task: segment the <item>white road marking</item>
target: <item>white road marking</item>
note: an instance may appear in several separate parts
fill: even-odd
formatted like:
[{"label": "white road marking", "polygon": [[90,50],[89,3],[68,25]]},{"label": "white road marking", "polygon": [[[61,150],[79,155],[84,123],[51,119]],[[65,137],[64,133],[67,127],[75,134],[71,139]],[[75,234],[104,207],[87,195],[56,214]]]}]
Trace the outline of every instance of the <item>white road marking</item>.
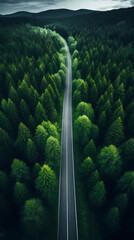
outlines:
[{"label": "white road marking", "polygon": [[[69,105],[69,93],[67,90],[66,111],[65,110],[65,97],[64,95],[63,108],[63,113],[62,117],[63,121],[64,119],[67,121],[63,122],[62,120],[62,139],[61,146],[62,148],[63,138],[63,131],[66,130],[65,132],[66,134],[66,203],[67,221],[67,240],[69,240],[69,231],[68,210],[68,205],[69,207],[68,200],[68,162],[68,140],[67,142],[68,136],[68,129],[67,120]],[[65,47],[67,51],[67,65],[66,80],[66,84],[69,88],[70,82],[69,80],[73,80],[72,79],[72,71],[71,58],[70,54],[69,49],[65,40],[61,37],[61,38],[65,45]],[[73,176],[73,190],[74,198],[75,214],[76,232],[77,236],[77,240],[78,240],[78,229],[77,216],[76,199],[75,183],[75,179],[74,172],[75,174],[74,167],[74,159],[73,148],[73,144],[72,147],[72,158]],[[59,229],[60,208],[61,200],[60,202],[61,191],[60,193],[61,185],[61,165],[60,169],[59,186],[59,195],[58,212],[58,238],[59,236]],[[73,136],[72,131],[73,133],[72,126],[72,111],[71,114],[71,131],[72,145],[73,143]],[[71,97],[72,95],[72,89],[71,90]],[[71,73],[70,71],[71,68]],[[66,128],[63,127],[65,126]],[[71,74],[69,74],[70,72]],[[70,87],[72,88],[72,86]],[[70,79],[69,78],[70,76]]]}]

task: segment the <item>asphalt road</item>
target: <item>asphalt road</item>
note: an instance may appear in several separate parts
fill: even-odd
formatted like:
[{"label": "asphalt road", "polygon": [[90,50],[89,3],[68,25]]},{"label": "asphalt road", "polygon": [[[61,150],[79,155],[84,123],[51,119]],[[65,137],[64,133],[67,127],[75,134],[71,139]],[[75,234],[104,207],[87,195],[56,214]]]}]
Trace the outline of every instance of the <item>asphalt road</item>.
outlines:
[{"label": "asphalt road", "polygon": [[64,96],[63,106],[62,125],[62,159],[60,172],[59,187],[59,195],[58,218],[58,232],[57,236],[58,240],[78,240],[78,236],[77,213],[76,202],[75,183],[74,160],[73,145],[73,141],[72,118],[72,67],[71,58],[70,54],[69,49],[64,39],[61,39],[64,41],[65,47],[67,50],[67,65],[66,82]]}]

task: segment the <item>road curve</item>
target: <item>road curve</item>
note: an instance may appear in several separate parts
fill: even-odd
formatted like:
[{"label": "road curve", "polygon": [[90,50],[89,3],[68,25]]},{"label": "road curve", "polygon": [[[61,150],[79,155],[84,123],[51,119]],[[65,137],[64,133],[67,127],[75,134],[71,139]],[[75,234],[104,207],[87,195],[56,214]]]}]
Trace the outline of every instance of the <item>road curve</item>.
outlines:
[{"label": "road curve", "polygon": [[65,47],[67,51],[67,66],[66,81],[65,88],[63,105],[62,126],[62,146],[61,144],[62,152],[62,157],[59,182],[59,195],[58,216],[58,228],[57,239],[60,240],[78,240],[78,236],[77,213],[76,202],[75,183],[74,160],[73,145],[73,141],[72,118],[72,69],[71,58],[68,46],[64,39],[62,37],[62,41],[64,42]]}]

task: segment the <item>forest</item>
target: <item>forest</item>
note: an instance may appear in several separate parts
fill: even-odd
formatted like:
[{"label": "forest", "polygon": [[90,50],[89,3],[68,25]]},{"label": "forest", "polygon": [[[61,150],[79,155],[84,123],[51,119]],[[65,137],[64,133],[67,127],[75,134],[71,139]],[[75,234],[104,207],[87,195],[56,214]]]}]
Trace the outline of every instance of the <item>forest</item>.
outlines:
[{"label": "forest", "polygon": [[66,61],[66,52],[58,34],[46,29],[36,28],[27,25],[18,27],[6,27],[0,29],[0,118],[0,239],[42,239],[43,236],[46,239],[55,239],[57,227],[58,182],[61,150],[60,145],[62,102],[66,69],[65,65]]},{"label": "forest", "polygon": [[[83,22],[78,29],[78,24],[69,28],[69,32],[74,37],[69,37],[68,41],[72,54],[72,60],[73,80],[72,84],[73,90],[74,145],[76,150],[74,151],[75,161],[78,222],[79,226],[79,235],[80,239],[108,239],[112,240],[121,239],[133,239],[134,235],[133,225],[134,221],[134,130],[134,57],[134,26],[124,21],[113,24],[113,23],[100,26],[98,23],[91,26],[88,22],[83,29]],[[71,49],[74,45],[77,41],[76,49]]]},{"label": "forest", "polygon": [[[134,23],[132,19],[134,8],[117,12],[113,11],[100,14],[95,13],[91,16],[73,17],[68,19],[52,20],[36,20],[20,19],[19,23],[14,25],[14,19],[9,27],[8,20],[3,20],[0,29],[0,149],[0,231],[1,239],[18,239],[27,240],[34,239],[41,240],[42,238],[51,240],[56,239],[57,224],[58,190],[61,149],[61,132],[62,110],[66,71],[66,51],[59,35],[63,36],[68,43],[72,58],[72,87],[73,95],[72,99],[73,111],[74,151],[76,182],[76,190],[79,236],[79,240],[125,240],[134,238],[134,142]],[[23,23],[41,26],[45,25],[45,29],[28,25]]]}]

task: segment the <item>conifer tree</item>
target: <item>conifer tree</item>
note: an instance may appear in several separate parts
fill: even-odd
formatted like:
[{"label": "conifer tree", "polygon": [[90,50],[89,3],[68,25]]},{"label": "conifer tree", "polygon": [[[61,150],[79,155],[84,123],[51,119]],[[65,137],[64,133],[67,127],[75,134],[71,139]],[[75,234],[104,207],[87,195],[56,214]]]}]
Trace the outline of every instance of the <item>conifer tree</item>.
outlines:
[{"label": "conifer tree", "polygon": [[22,154],[23,153],[25,152],[27,142],[30,137],[31,139],[31,134],[29,129],[22,123],[20,123],[18,129],[18,135],[16,141],[16,145]]},{"label": "conifer tree", "polygon": [[38,159],[38,155],[39,155],[37,151],[35,143],[29,138],[26,144],[26,153],[25,151],[27,159],[29,163],[35,163]]},{"label": "conifer tree", "polygon": [[26,163],[18,159],[14,159],[11,165],[11,177],[17,181],[26,183],[29,182],[30,178],[30,172],[29,168],[26,164]]},{"label": "conifer tree", "polygon": [[103,177],[107,179],[113,179],[113,180],[119,176],[121,172],[122,168],[122,163],[120,155],[118,150],[114,145],[110,145],[110,146],[102,148],[101,152],[99,153],[97,162],[98,166],[99,169]]},{"label": "conifer tree", "polygon": [[35,179],[35,184],[36,188],[40,193],[43,198],[51,202],[52,202],[57,199],[54,197],[56,197],[57,185],[57,181],[56,176],[53,170],[47,165],[43,165],[36,180]]},{"label": "conifer tree", "polygon": [[22,213],[22,223],[27,236],[31,238],[35,238],[37,240],[41,237],[44,232],[45,234],[47,218],[46,217],[46,213],[45,209],[41,200],[37,198],[33,198],[35,199],[30,199],[25,202]]},{"label": "conifer tree", "polygon": [[29,119],[30,113],[29,108],[26,102],[22,99],[21,99],[19,107],[20,112],[22,119],[23,122],[26,123],[27,123],[28,119]]},{"label": "conifer tree", "polygon": [[17,106],[19,103],[19,96],[17,92],[12,85],[9,93],[9,97]]},{"label": "conifer tree", "polygon": [[82,178],[87,180],[88,178],[89,177],[90,177],[93,172],[94,170],[95,172],[95,166],[91,158],[89,157],[87,157],[83,162],[81,165],[81,174]]},{"label": "conifer tree", "polygon": [[106,191],[105,186],[103,182],[104,181],[100,181],[96,183],[92,188],[90,193],[89,194],[89,199],[93,206],[99,208],[105,203],[106,199]]},{"label": "conifer tree", "polygon": [[16,182],[14,189],[14,194],[15,200],[20,207],[25,203],[25,201],[29,199],[30,195],[30,194],[27,187],[24,183]]},{"label": "conifer tree", "polygon": [[84,151],[83,152],[85,157],[89,156],[93,159],[95,159],[96,158],[97,150],[95,145],[93,139],[91,139],[84,149]]},{"label": "conifer tree", "polygon": [[48,134],[46,130],[45,130],[43,126],[39,125],[38,125],[37,129],[36,127],[35,138],[34,136],[36,144],[38,149],[38,151],[42,156],[43,157],[45,158],[45,149],[46,151],[45,146],[45,144],[47,140],[48,136]]},{"label": "conifer tree", "polygon": [[13,145],[12,140],[5,130],[4,131],[1,127],[0,129],[0,146],[3,151],[7,152],[12,150]]},{"label": "conifer tree", "polygon": [[35,110],[35,117],[36,123],[41,124],[41,123],[44,119],[46,122],[47,118],[46,111],[45,110],[40,102],[38,102],[38,103]]},{"label": "conifer tree", "polygon": [[8,117],[10,120],[12,124],[15,128],[18,127],[19,123],[20,119],[19,121],[19,116],[18,111],[16,106],[12,101],[11,99],[8,99],[7,106],[7,111]]},{"label": "conifer tree", "polygon": [[121,118],[120,117],[112,123],[109,128],[107,134],[106,132],[105,141],[106,145],[112,144],[118,146],[122,143],[125,137],[124,136],[124,129]]},{"label": "conifer tree", "polygon": [[4,130],[10,135],[13,136],[13,130],[10,122],[7,116],[1,111],[0,112],[0,127]]}]

